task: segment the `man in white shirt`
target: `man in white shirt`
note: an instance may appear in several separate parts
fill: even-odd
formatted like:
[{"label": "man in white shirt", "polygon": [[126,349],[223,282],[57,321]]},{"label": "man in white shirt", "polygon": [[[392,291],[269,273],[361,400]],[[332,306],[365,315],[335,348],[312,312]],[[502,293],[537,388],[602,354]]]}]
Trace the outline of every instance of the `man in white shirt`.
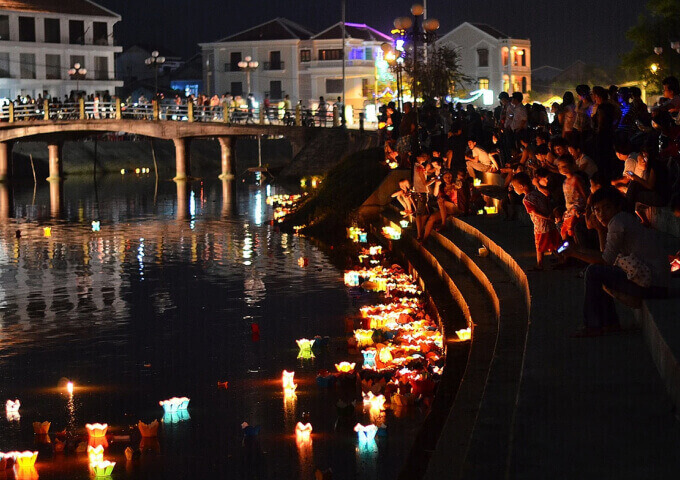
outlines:
[{"label": "man in white shirt", "polygon": [[527,128],[528,118],[526,107],[522,104],[523,98],[523,94],[520,92],[514,92],[512,95],[511,106],[512,104],[512,116],[509,117],[510,123],[508,126],[506,120],[506,127],[509,127],[515,133],[516,133]]},{"label": "man in white shirt", "polygon": [[466,164],[468,173],[471,178],[475,179],[475,171],[486,172],[492,169],[498,170],[498,166],[494,159],[484,150],[478,146],[476,139],[470,138],[468,141],[468,146],[472,155],[466,157]]},{"label": "man in white shirt", "polygon": [[[657,231],[642,226],[635,216],[623,210],[625,199],[617,190],[611,187],[604,187],[594,192],[591,198],[593,210],[599,222],[608,228],[606,243],[603,252],[590,250],[569,248],[564,253],[591,264],[585,272],[584,327],[573,336],[578,337],[589,337],[596,336],[620,329],[618,317],[612,297],[602,289],[605,287],[618,294],[638,301],[644,298],[662,298],[668,295],[668,288],[670,280],[670,269],[667,257],[661,245]],[[620,264],[620,259],[635,257],[636,263],[649,269],[651,285],[643,286],[630,279],[625,271],[614,264]]]}]

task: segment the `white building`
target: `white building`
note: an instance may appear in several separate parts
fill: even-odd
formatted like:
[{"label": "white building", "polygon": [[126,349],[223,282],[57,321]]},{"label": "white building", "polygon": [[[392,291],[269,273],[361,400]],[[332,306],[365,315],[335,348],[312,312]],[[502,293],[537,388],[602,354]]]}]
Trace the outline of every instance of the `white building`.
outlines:
[{"label": "white building", "polygon": [[[309,106],[317,102],[320,96],[332,102],[342,95],[342,44],[341,23],[336,24],[316,34],[302,26],[283,18],[277,18],[270,21],[215,42],[202,44],[204,84],[208,94],[229,92],[233,95],[247,95],[247,75],[238,67],[238,63],[248,56],[259,62],[259,67],[250,74],[250,89],[259,102],[268,93],[273,102],[281,99],[289,94],[293,105],[299,100]],[[392,38],[364,24],[346,23],[345,55],[346,59],[345,91],[346,105],[362,109],[367,103],[373,103],[376,84],[376,62],[383,58],[380,46],[383,42],[393,42]]]},{"label": "white building", "polygon": [[473,79],[474,83],[468,86],[467,91],[486,89],[493,91],[493,95],[488,95],[487,99],[493,99],[492,103],[496,103],[498,94],[503,90],[511,94],[517,90],[527,95],[531,90],[531,43],[529,39],[514,39],[490,26],[485,24],[464,22],[437,40],[438,45],[445,45],[459,51],[461,71]]},{"label": "white building", "polygon": [[[63,97],[78,89],[88,94],[97,92],[114,94],[116,87],[123,83],[115,80],[114,54],[122,51],[122,47],[115,46],[113,39],[113,26],[122,19],[119,15],[88,0],[0,0],[0,98],[14,99],[19,95]],[[84,75],[70,77],[67,71],[77,63],[88,71]]]}]

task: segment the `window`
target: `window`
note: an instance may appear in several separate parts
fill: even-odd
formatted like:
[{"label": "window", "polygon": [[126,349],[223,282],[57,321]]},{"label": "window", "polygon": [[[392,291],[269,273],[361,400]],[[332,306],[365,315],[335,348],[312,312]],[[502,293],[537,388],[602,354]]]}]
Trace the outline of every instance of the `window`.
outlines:
[{"label": "window", "polygon": [[488,49],[479,49],[477,50],[478,56],[478,66],[481,67],[488,67],[489,65],[489,53]]},{"label": "window", "polygon": [[84,27],[84,21],[74,20],[69,20],[69,44],[84,44],[84,38],[85,34]]},{"label": "window", "polygon": [[46,54],[46,79],[61,79],[61,56],[57,54]]},{"label": "window", "polygon": [[108,57],[102,56],[94,56],[94,76],[96,80],[109,80],[108,61]]},{"label": "window", "polygon": [[10,40],[9,17],[8,15],[0,15],[0,40]]},{"label": "window", "polygon": [[343,88],[342,89],[343,85],[342,79],[326,79],[326,93],[341,93]]},{"label": "window", "polygon": [[98,22],[94,21],[93,24],[93,44],[98,45],[108,45],[108,27],[106,22]]},{"label": "window", "polygon": [[239,71],[238,63],[242,60],[242,56],[241,52],[231,52],[230,55],[230,60],[229,65],[230,71]]},{"label": "window", "polygon": [[243,87],[242,82],[231,82],[231,90],[230,88],[231,93],[234,97],[239,96],[243,96]]},{"label": "window", "polygon": [[521,89],[522,93],[526,93],[527,91],[527,81],[526,77],[522,77],[521,84]]},{"label": "window", "polygon": [[19,41],[32,42],[36,42],[35,25],[35,19],[32,17],[23,17],[19,16]]},{"label": "window", "polygon": [[35,54],[25,53],[20,53],[20,78],[25,79],[36,79],[36,67]]},{"label": "window", "polygon": [[272,70],[280,70],[284,67],[282,67],[281,56],[281,52],[279,51],[271,51],[269,54],[269,69]]},{"label": "window", "polygon": [[45,43],[61,43],[60,20],[58,19],[46,18],[44,21],[44,25]]},{"label": "window", "polygon": [[365,50],[365,59],[368,60],[372,60],[374,59],[373,52],[373,48],[371,47],[366,47]]},{"label": "window", "polygon": [[510,84],[509,77],[506,75],[503,80],[503,91],[508,92],[509,92],[510,88]]},{"label": "window", "polygon": [[270,81],[270,98],[273,100],[279,100],[283,98],[281,81]]},{"label": "window", "polygon": [[318,51],[318,60],[342,60],[342,49],[323,49]]},{"label": "window", "polygon": [[508,49],[507,47],[503,47],[502,52],[502,64],[503,66],[507,66],[508,64],[508,56],[509,54]]},{"label": "window", "polygon": [[523,49],[521,51],[521,64],[522,66],[526,66],[526,51],[527,50]]},{"label": "window", "polygon": [[10,78],[10,67],[9,52],[0,52],[0,78]]},{"label": "window", "polygon": [[69,68],[73,67],[76,63],[80,64],[81,69],[82,68],[86,68],[85,62],[84,58],[86,57],[79,55],[71,55],[70,57],[70,61]]},{"label": "window", "polygon": [[479,78],[478,81],[478,88],[481,89],[489,89],[489,79],[487,78]]},{"label": "window", "polygon": [[300,51],[300,61],[303,62],[310,62],[311,60],[311,50],[307,49],[305,49]]}]

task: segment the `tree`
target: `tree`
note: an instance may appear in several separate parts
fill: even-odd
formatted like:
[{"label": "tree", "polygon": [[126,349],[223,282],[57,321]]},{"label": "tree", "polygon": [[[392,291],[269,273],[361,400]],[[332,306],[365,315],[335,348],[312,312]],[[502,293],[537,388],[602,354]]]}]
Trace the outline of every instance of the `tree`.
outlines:
[{"label": "tree", "polygon": [[421,51],[416,65],[414,65],[413,50],[408,51],[405,57],[404,68],[407,75],[412,79],[416,79],[417,83],[416,87],[418,95],[422,97],[425,101],[437,98],[443,99],[448,95],[453,93],[456,87],[462,87],[474,80],[460,71],[460,57],[458,51],[446,46],[429,46],[427,53],[427,62],[423,61]]},{"label": "tree", "polygon": [[[674,41],[680,41],[680,2],[676,0],[649,0],[647,4],[647,12],[639,16],[638,23],[627,32],[627,38],[635,44],[631,51],[623,55],[621,66],[629,76],[647,82],[647,88],[652,93],[658,93],[662,92],[661,81],[664,77],[671,75],[680,75],[680,54],[671,48],[670,43]],[[654,51],[655,47],[660,47],[664,50],[658,56]]]}]

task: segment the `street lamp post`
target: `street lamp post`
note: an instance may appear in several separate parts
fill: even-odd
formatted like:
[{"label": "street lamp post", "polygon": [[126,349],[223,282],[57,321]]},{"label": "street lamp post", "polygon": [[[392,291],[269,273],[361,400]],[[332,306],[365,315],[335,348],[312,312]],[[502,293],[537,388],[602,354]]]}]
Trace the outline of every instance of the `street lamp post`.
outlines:
[{"label": "street lamp post", "polygon": [[403,108],[402,93],[402,83],[403,61],[403,57],[394,49],[390,43],[385,42],[380,46],[384,53],[383,58],[390,66],[395,73],[397,85],[397,106],[400,111]]},{"label": "street lamp post", "polygon": [[161,57],[158,51],[152,51],[151,56],[144,60],[146,65],[154,68],[154,78],[155,94],[155,98],[159,97],[158,96],[158,69],[161,64],[165,63],[166,59],[162,55]]},{"label": "street lamp post", "polygon": [[81,76],[84,77],[87,73],[87,68],[82,67],[80,63],[75,63],[72,68],[68,70],[68,74],[76,79],[76,91],[79,96],[79,81]]},{"label": "street lamp post", "polygon": [[258,68],[260,62],[253,60],[251,56],[246,56],[242,61],[238,62],[238,67],[242,69],[246,73],[247,87],[247,94],[251,94],[251,87],[250,72]]},{"label": "street lamp post", "polygon": [[[425,11],[423,5],[417,3],[412,5],[411,10],[412,18],[408,16],[399,17],[394,20],[394,26],[402,40],[410,40],[412,45],[413,53],[413,65],[412,94],[414,101],[414,107],[417,107],[417,93],[419,57],[419,42],[427,46],[436,40],[436,31],[439,27],[439,22],[436,18],[431,18],[421,21]],[[425,51],[425,59],[427,56],[427,51]]]}]

